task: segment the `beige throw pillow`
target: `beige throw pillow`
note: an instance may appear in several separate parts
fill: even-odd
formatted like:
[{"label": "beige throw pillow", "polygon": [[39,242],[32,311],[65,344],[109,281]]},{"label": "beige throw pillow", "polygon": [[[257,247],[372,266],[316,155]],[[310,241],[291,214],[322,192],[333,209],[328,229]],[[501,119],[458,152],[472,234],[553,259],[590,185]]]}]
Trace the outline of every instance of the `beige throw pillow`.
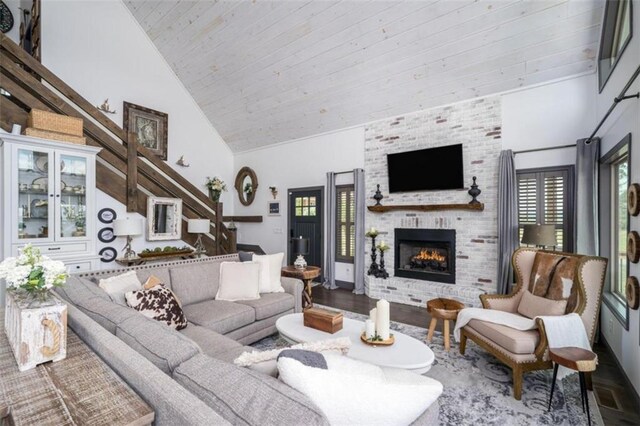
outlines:
[{"label": "beige throw pillow", "polygon": [[217,300],[235,301],[242,300],[254,300],[260,298],[259,288],[260,274],[260,265],[256,262],[222,262],[220,265],[220,275],[218,292],[215,298]]},{"label": "beige throw pillow", "polygon": [[282,264],[284,257],[284,253],[276,253],[278,254],[266,255],[259,255],[253,254],[253,262],[256,262],[260,264],[260,280],[259,289],[260,293],[268,293],[285,292],[280,281]]},{"label": "beige throw pillow", "polygon": [[137,276],[135,271],[130,271],[122,274],[99,280],[99,287],[105,291],[115,303],[126,306],[125,292],[141,290],[142,286]]},{"label": "beige throw pillow", "polygon": [[527,290],[525,290],[517,310],[519,314],[532,319],[538,316],[555,316],[564,315],[567,307],[567,300],[554,300],[536,296]]}]

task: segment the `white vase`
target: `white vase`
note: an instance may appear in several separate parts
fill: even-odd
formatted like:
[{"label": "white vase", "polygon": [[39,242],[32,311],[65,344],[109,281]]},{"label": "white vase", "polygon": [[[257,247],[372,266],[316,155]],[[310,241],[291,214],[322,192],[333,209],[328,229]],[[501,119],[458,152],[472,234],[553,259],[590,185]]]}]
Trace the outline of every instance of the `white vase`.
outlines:
[{"label": "white vase", "polygon": [[50,361],[58,361],[66,357],[67,315],[67,305],[52,294],[45,300],[41,300],[23,292],[8,290],[6,294],[5,323],[5,330],[20,371],[24,371],[33,368],[39,364]]}]

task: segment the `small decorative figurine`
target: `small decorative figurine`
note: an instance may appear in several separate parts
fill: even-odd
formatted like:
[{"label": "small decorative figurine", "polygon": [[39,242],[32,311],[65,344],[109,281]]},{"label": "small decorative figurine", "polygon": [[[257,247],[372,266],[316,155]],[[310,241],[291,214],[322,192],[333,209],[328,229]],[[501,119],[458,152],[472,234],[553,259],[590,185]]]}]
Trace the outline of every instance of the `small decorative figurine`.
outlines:
[{"label": "small decorative figurine", "polygon": [[469,204],[474,205],[481,204],[477,199],[477,198],[481,193],[482,192],[478,187],[476,183],[476,176],[473,176],[473,184],[472,184],[470,189],[469,189],[468,193],[472,198],[472,199],[469,203]]},{"label": "small decorative figurine", "polygon": [[184,167],[190,167],[190,164],[185,162],[184,155],[182,155],[176,162],[177,165]]},{"label": "small decorative figurine", "polygon": [[381,204],[380,202],[383,198],[383,196],[380,190],[380,186],[381,185],[377,184],[377,189],[374,196],[372,197],[376,202],[375,206],[380,206]]},{"label": "small decorative figurine", "polygon": [[270,186],[269,188],[273,197],[274,201],[276,199],[278,192],[276,186]]},{"label": "small decorative figurine", "polygon": [[104,100],[104,102],[99,106],[97,106],[98,109],[103,112],[111,114],[115,114],[116,112],[115,110],[111,110],[110,107],[109,103],[109,99],[108,98]]}]

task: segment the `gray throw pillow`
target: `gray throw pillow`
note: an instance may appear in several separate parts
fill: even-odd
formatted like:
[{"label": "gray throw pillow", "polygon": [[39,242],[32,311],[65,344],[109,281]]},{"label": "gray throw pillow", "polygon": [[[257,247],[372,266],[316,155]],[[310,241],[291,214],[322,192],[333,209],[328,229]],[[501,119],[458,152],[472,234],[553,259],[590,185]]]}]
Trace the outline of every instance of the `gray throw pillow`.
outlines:
[{"label": "gray throw pillow", "polygon": [[242,251],[238,251],[238,254],[240,262],[245,262],[252,261],[253,253],[251,252]]},{"label": "gray throw pillow", "polygon": [[306,366],[323,369],[328,369],[326,360],[321,353],[298,349],[286,349],[279,354],[277,359],[283,358],[289,358],[294,359]]}]

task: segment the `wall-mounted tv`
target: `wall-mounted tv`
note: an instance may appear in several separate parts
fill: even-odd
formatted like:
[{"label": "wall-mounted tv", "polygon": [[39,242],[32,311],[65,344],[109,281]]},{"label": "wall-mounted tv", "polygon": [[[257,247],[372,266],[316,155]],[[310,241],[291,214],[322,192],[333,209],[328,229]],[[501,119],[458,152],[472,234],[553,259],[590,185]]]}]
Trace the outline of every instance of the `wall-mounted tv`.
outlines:
[{"label": "wall-mounted tv", "polygon": [[462,144],[390,154],[387,155],[389,189],[391,193],[415,191],[460,189],[464,188],[464,177]]}]

